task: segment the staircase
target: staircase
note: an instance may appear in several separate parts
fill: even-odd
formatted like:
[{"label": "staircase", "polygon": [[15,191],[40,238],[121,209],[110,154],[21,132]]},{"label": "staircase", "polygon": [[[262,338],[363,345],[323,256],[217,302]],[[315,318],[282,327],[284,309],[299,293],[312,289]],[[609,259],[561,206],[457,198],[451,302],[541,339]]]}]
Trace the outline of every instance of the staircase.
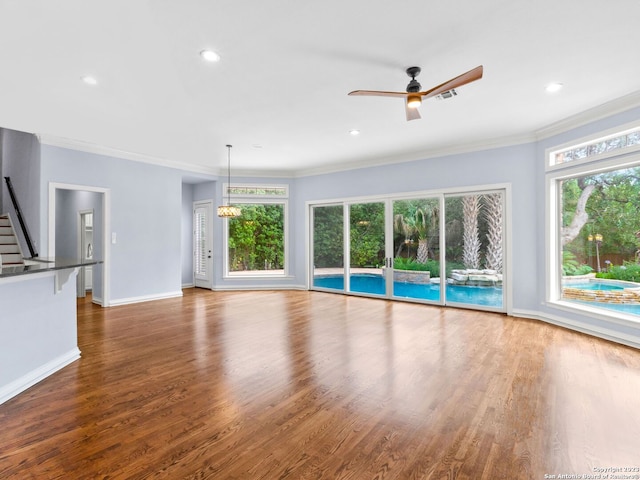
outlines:
[{"label": "staircase", "polygon": [[9,216],[6,213],[0,216],[0,268],[3,266],[8,266],[23,265],[24,263],[23,256],[15,234],[14,229]]}]

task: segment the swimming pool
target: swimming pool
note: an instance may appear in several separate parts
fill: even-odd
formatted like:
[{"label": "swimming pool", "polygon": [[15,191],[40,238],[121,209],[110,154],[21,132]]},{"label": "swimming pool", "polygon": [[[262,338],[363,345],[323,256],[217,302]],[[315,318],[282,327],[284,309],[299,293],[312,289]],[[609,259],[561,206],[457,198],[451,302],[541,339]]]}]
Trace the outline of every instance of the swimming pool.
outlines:
[{"label": "swimming pool", "polygon": [[624,290],[624,287],[617,284],[607,283],[603,282],[591,281],[592,282],[569,283],[563,285],[566,287],[575,288],[583,290],[601,290],[605,291],[614,290]]},{"label": "swimming pool", "polygon": [[[501,308],[503,304],[503,298],[502,287],[488,287],[468,286],[446,285],[447,302],[469,304]],[[419,284],[403,282],[393,282],[393,297],[399,297],[435,301],[440,300],[440,284]],[[385,290],[384,278],[380,275],[361,274],[350,275],[350,290],[353,292],[385,295]],[[342,275],[315,276],[313,283],[315,287],[339,290],[344,290],[344,280]]]}]

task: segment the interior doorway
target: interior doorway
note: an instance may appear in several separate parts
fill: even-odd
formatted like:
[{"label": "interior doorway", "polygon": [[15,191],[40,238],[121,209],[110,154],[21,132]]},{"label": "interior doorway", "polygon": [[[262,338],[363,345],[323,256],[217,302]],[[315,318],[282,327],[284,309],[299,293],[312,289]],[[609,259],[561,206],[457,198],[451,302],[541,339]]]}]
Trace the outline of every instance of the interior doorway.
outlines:
[{"label": "interior doorway", "polygon": [[[84,261],[93,259],[93,253],[95,245],[93,223],[94,212],[92,208],[89,210],[80,210],[78,213],[78,239],[77,237],[78,252],[77,256],[80,260]],[[92,291],[93,283],[93,266],[79,268],[77,279],[77,296],[83,299],[86,295],[87,291]]]},{"label": "interior doorway", "polygon": [[213,200],[193,202],[193,255],[194,283],[195,287],[212,289],[213,285],[213,229],[212,225],[213,205]]},{"label": "interior doorway", "polygon": [[[111,244],[109,240],[111,235],[110,200],[110,189],[81,185],[51,183],[49,185],[48,236],[46,252],[48,257],[64,257],[81,259],[89,253],[101,263],[93,267],[91,275],[92,302],[105,307],[110,306],[110,258]],[[92,212],[91,223],[92,237],[91,250],[87,244],[81,246],[81,214]],[[86,293],[86,275],[83,283]]]}]

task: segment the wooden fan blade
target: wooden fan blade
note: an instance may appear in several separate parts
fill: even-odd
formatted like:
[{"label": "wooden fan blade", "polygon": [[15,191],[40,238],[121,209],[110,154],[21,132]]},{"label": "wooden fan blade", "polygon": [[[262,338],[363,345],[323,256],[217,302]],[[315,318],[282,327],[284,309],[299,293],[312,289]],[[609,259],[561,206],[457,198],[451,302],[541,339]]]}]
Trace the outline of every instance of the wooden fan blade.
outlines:
[{"label": "wooden fan blade", "polygon": [[483,74],[483,66],[481,65],[465,73],[447,81],[429,90],[422,92],[418,92],[426,99],[450,90],[467,84],[482,78]]},{"label": "wooden fan blade", "polygon": [[349,93],[348,95],[353,96],[376,96],[399,97],[406,97],[408,94],[405,92],[400,92],[378,91],[361,90],[357,90]]},{"label": "wooden fan blade", "polygon": [[421,119],[421,116],[417,108],[410,108],[407,103],[407,101],[405,101],[405,109],[406,117],[407,121],[415,120],[417,119]]}]

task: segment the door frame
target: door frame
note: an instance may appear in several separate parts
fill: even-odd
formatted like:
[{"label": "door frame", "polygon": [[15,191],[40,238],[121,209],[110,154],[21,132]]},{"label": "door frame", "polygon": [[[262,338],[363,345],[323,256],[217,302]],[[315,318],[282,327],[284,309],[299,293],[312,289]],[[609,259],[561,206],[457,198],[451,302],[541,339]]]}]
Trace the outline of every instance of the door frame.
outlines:
[{"label": "door frame", "polygon": [[[504,259],[503,306],[501,310],[490,309],[485,310],[504,312],[508,315],[512,315],[513,280],[512,267],[512,195],[510,182],[497,184],[477,185],[464,187],[448,188],[401,193],[370,196],[324,199],[315,201],[309,200],[305,202],[305,234],[307,259],[306,264],[306,289],[321,290],[313,287],[313,233],[312,210],[314,206],[341,205],[347,206],[356,203],[368,203],[378,201],[387,202],[387,207],[392,213],[392,204],[394,200],[410,199],[424,197],[440,197],[442,207],[446,196],[471,194],[492,191],[502,191],[504,195]],[[445,226],[445,209],[441,208],[440,215],[440,238],[441,268],[446,265],[445,253],[446,251],[444,230]],[[393,234],[387,231],[386,249],[387,253],[393,255]],[[416,301],[393,296],[393,289],[387,288],[387,294],[385,298],[404,301]],[[484,310],[483,306],[460,304],[456,304],[451,306]],[[442,294],[440,302],[418,302],[447,306],[446,299]],[[347,279],[345,279],[345,289],[342,293],[352,295],[365,295],[347,291]],[[445,291],[443,284],[447,279],[441,276],[441,291]],[[344,224],[348,221],[345,210]],[[391,241],[391,249],[389,250],[388,241]],[[392,224],[385,227],[392,230]],[[345,256],[345,263],[350,260]],[[390,223],[393,216],[391,212]],[[345,236],[345,246],[347,241]]]},{"label": "door frame", "polygon": [[[86,248],[85,242],[86,224],[86,215],[91,214],[93,219],[94,209],[78,210],[77,235],[77,258],[83,260],[87,257],[83,254]],[[83,299],[86,295],[86,269],[91,267],[81,267],[78,269],[77,282],[77,296]]]},{"label": "door frame", "polygon": [[[193,277],[193,281],[194,287],[202,288],[213,289],[213,268],[214,264],[213,257],[213,200],[211,199],[206,200],[194,201],[192,205],[192,222],[193,228],[192,233]],[[196,277],[196,257],[197,253],[196,246],[196,239],[195,230],[196,226],[195,217],[195,212],[197,207],[206,207],[207,229],[206,235],[209,240],[209,254],[206,268],[208,273],[206,280],[198,283]]]},{"label": "door frame", "polygon": [[88,191],[102,194],[102,237],[103,249],[102,268],[102,298],[100,302],[93,298],[93,303],[97,303],[103,307],[107,307],[111,306],[110,289],[111,242],[109,240],[111,232],[111,190],[107,188],[83,185],[49,182],[48,199],[48,232],[47,251],[49,257],[55,257],[56,205],[56,190]]}]

